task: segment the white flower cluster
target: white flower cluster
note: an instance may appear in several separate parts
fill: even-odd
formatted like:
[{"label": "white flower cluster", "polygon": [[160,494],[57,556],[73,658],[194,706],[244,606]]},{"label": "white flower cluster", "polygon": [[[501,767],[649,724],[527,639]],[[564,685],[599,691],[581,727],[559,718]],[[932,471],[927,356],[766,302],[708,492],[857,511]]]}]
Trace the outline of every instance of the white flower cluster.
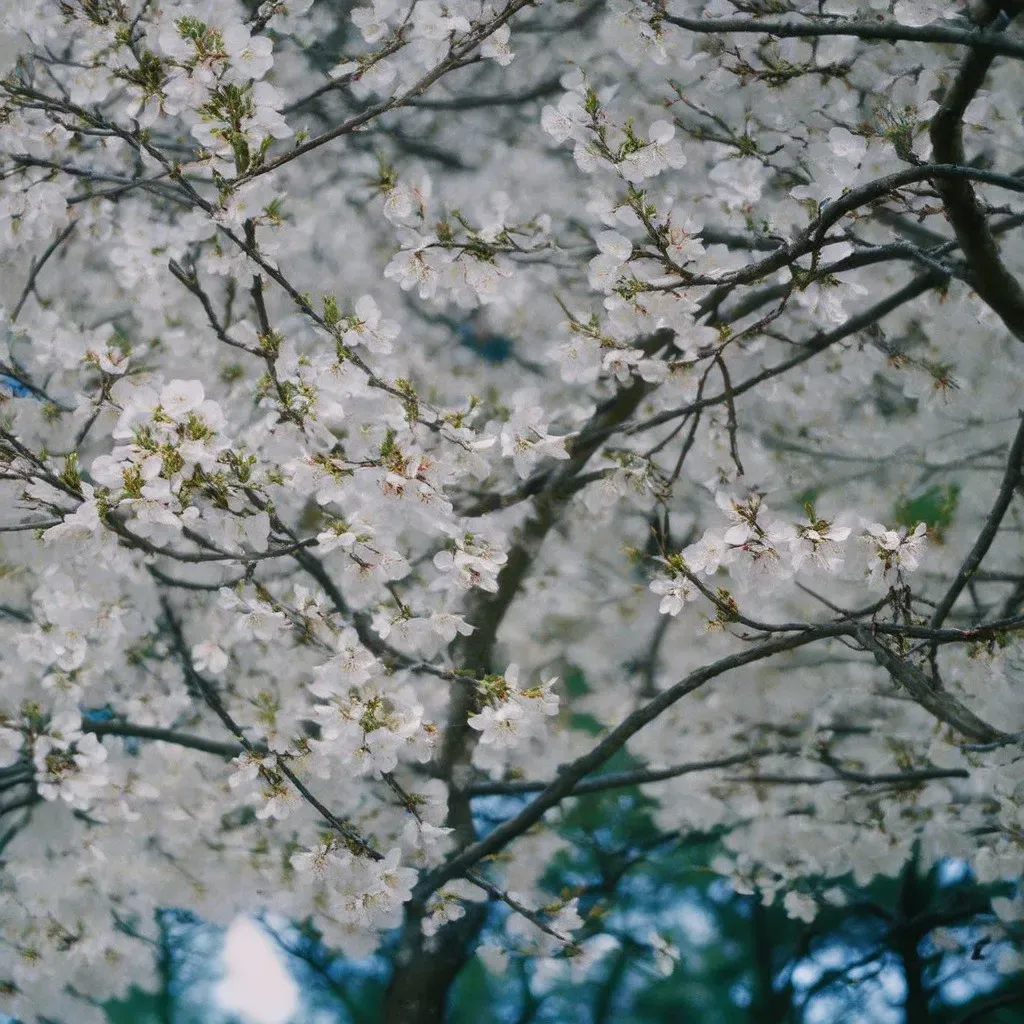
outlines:
[{"label": "white flower cluster", "polygon": [[459,219],[450,218],[434,195],[433,178],[421,169],[384,186],[383,215],[394,225],[400,248],[384,269],[384,276],[408,292],[414,289],[421,300],[450,301],[467,310],[480,306],[501,306],[520,287],[510,253],[540,249],[548,240],[549,216],[543,215],[518,222],[506,194],[498,192],[489,197],[488,205],[481,204],[480,224],[474,226],[461,213]]},{"label": "white flower cluster", "polygon": [[488,898],[486,891],[463,879],[455,879],[438,890],[429,900],[426,907],[427,913],[422,922],[422,930],[425,935],[432,936],[448,923],[461,919],[466,915],[465,902],[482,902]]},{"label": "white flower cluster", "polygon": [[42,732],[35,736],[31,750],[37,788],[40,796],[49,801],[60,800],[81,811],[90,808],[97,796],[103,792],[108,783],[106,763],[108,752],[95,735],[81,732],[81,715],[70,711],[54,716]]},{"label": "white flower cluster", "polygon": [[525,479],[542,458],[552,458],[565,461],[570,458],[566,445],[566,437],[548,435],[543,408],[535,403],[535,394],[528,390],[515,395],[515,408],[509,419],[502,427],[500,436],[502,455],[511,458],[519,477]]},{"label": "white flower cluster", "polygon": [[[218,403],[206,400],[203,385],[198,381],[172,381],[160,389],[133,385],[126,379],[114,385],[114,399],[123,402],[121,416],[113,433],[114,439],[131,441],[114,449],[111,454],[97,457],[89,469],[107,509],[125,513],[137,535],[160,545],[177,538],[188,525],[196,525],[201,513],[188,498],[197,483],[217,473],[220,456],[230,445],[221,433],[226,421]],[[223,534],[219,539],[237,549],[242,537],[259,550],[265,550],[269,525],[266,517],[244,526],[243,537]],[[241,525],[234,516],[224,517],[211,508],[204,519],[221,535],[226,527],[235,533]]]},{"label": "white flower cluster", "polygon": [[553,676],[537,687],[520,688],[520,667],[514,663],[509,665],[502,675],[486,677],[479,685],[483,706],[480,711],[468,718],[468,724],[479,733],[479,743],[474,752],[474,763],[483,770],[492,771],[504,763],[506,752],[519,747],[534,737],[543,738],[547,732],[546,719],[558,714],[559,697],[551,690],[558,678]]},{"label": "white flower cluster", "polygon": [[[138,89],[139,110],[135,113],[140,124],[150,126],[162,115],[179,115],[190,123],[191,134],[210,156],[213,167],[230,178],[248,169],[251,154],[259,153],[271,139],[286,139],[293,134],[280,112],[284,103],[279,91],[263,79],[273,66],[272,41],[264,35],[253,36],[248,26],[219,12],[189,5],[169,8],[165,21],[153,27],[152,38],[155,50],[166,61],[163,82]],[[133,56],[124,51],[117,57],[129,71]]]},{"label": "white flower cluster", "polygon": [[401,849],[395,846],[380,860],[355,855],[346,849],[333,837],[328,837],[312,850],[292,854],[290,862],[303,886],[313,891],[314,898],[327,916],[342,926],[366,931],[392,928],[400,923],[403,904],[409,900],[417,877],[416,869],[401,866]]},{"label": "white flower cluster", "polygon": [[[679,565],[674,565],[672,558],[665,559],[670,574],[653,579],[649,589],[661,598],[659,612],[675,616],[699,596],[699,590],[681,569],[695,576],[712,577],[724,566],[742,590],[770,588],[802,571],[835,576],[843,569],[847,557],[843,544],[851,537],[852,527],[818,517],[808,508],[808,518],[794,523],[773,517],[763,503],[763,495],[755,492],[740,500],[721,492],[716,495],[716,503],[732,523],[726,530],[706,530],[700,540],[681,551]],[[872,583],[892,585],[917,568],[927,535],[926,523],[918,523],[913,531],[888,529],[880,524],[865,522],[860,537],[866,556],[863,575]]]},{"label": "white flower cluster", "polygon": [[921,521],[911,532],[904,527],[897,530],[889,529],[878,523],[867,524],[862,538],[870,550],[868,574],[871,581],[891,584],[903,575],[917,569],[927,540],[927,525]]},{"label": "white flower cluster", "polygon": [[[314,753],[314,771],[323,778],[337,776],[340,767],[355,774],[391,772],[397,766],[400,754],[405,760],[423,763],[429,761],[433,752],[435,728],[424,720],[424,709],[417,701],[411,688],[386,686],[367,679],[357,684],[348,681],[353,675],[352,666],[344,663],[346,657],[344,653],[316,671],[316,680],[309,689],[326,701],[314,707],[314,715],[321,727],[322,740],[310,740],[309,744]],[[356,668],[355,674],[361,677],[364,671]]]},{"label": "white flower cluster", "polygon": [[507,555],[484,534],[476,532],[453,537],[454,550],[443,550],[434,555],[433,564],[443,575],[432,584],[433,589],[465,591],[475,587],[490,593],[498,592],[498,576],[507,561]]},{"label": "white flower cluster", "polygon": [[588,85],[581,73],[564,76],[561,84],[567,89],[556,106],[544,106],[540,125],[558,144],[573,140],[575,161],[584,172],[594,172],[603,168],[614,169],[624,181],[636,185],[669,169],[681,169],[687,162],[671,122],[659,119],[650,124],[646,139],[637,136],[629,122],[616,123],[608,112],[607,103],[612,98],[609,92],[598,93]]}]

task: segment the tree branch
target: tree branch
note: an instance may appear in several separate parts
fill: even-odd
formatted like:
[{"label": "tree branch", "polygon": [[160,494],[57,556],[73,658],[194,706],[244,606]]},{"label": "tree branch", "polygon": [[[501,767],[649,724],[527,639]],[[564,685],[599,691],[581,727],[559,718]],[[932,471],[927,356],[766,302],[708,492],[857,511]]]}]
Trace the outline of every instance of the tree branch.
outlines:
[{"label": "tree branch", "polygon": [[[161,595],[160,600],[164,615],[170,629],[174,647],[189,682],[203,697],[206,702],[229,731],[234,734],[245,751],[259,753],[259,749],[247,739],[241,727],[234,721],[215,687],[195,669],[183,633],[181,624],[166,597]],[[382,860],[382,855],[348,822],[338,818],[308,789],[283,760],[278,759],[277,769],[288,779],[300,794],[321,816],[324,820],[340,833],[351,846],[361,854],[375,860]]]},{"label": "tree branch", "polygon": [[331,129],[300,145],[295,146],[291,151],[238,179],[239,183],[264,175],[344,135],[351,133],[387,111],[401,107],[422,94],[435,82],[451,71],[463,65],[466,59],[480,43],[513,17],[516,12],[532,4],[535,0],[512,0],[504,10],[488,22],[473,29],[467,36],[452,47],[447,57],[402,93],[368,108]]},{"label": "tree branch", "polygon": [[[1002,262],[997,244],[973,189],[967,179],[935,177],[935,187],[943,200],[945,210],[967,262],[974,289],[1019,340],[1024,341],[1024,289]],[[984,82],[995,55],[994,50],[976,49],[966,57],[931,122],[930,134],[934,158],[942,164],[964,164],[963,116]]]},{"label": "tree branch", "polygon": [[713,18],[697,19],[665,14],[661,21],[700,34],[760,34],[783,38],[804,38],[834,36],[854,37],[865,40],[921,42],[970,47],[974,51],[991,56],[1002,55],[1024,59],[1024,44],[1014,42],[995,32],[982,32],[933,26],[913,27],[897,23],[879,23],[836,20],[832,22],[808,22]]},{"label": "tree branch", "polygon": [[[568,796],[578,796],[615,789],[658,782],[694,773],[709,771],[738,764],[761,757],[800,753],[800,747],[761,748],[709,761],[684,763],[664,769],[641,769],[612,773],[581,781],[574,786]],[[552,781],[508,781],[504,782],[477,782],[465,787],[465,792],[471,796],[515,795],[542,791],[551,785]]]},{"label": "tree branch", "polygon": [[928,625],[932,629],[937,629],[942,625],[962,591],[974,576],[995,538],[1024,472],[1024,417],[1022,417],[1008,456],[1004,476],[995,502],[975,542],[960,568],[952,584],[938,604]]},{"label": "tree branch", "polygon": [[577,783],[605,763],[637,732],[682,698],[698,689],[710,680],[733,670],[818,641],[850,634],[851,626],[844,624],[828,624],[794,635],[775,639],[726,657],[696,670],[629,715],[590,751],[569,764],[535,799],[518,813],[443,865],[421,879],[413,894],[414,900],[421,901],[446,881],[459,876],[483,858],[501,849],[540,820],[546,812],[571,794]]},{"label": "tree branch", "polygon": [[180,732],[173,729],[139,725],[128,722],[112,721],[95,721],[85,718],[81,725],[82,731],[100,736],[109,735],[154,740],[209,753],[228,759],[235,757],[244,752],[247,748],[240,743],[224,742]]},{"label": "tree branch", "polygon": [[868,627],[858,626],[854,633],[858,641],[890,675],[918,703],[938,719],[956,730],[969,739],[982,743],[998,741],[1006,738],[1007,734],[983,721],[958,700],[946,691],[936,688],[920,669],[899,657],[877,641]]}]

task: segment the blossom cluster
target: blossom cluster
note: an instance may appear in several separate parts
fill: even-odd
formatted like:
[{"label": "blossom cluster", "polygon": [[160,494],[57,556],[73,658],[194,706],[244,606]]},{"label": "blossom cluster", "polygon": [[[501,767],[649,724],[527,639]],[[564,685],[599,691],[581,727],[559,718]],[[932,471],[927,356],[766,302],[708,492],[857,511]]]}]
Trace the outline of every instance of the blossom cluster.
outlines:
[{"label": "blossom cluster", "polygon": [[[719,491],[715,501],[733,525],[724,530],[711,529],[673,558],[664,559],[670,574],[651,581],[650,590],[661,597],[660,612],[676,616],[686,603],[700,597],[694,577],[713,577],[723,566],[743,590],[770,588],[801,573],[836,575],[843,569],[846,562],[845,542],[851,537],[852,527],[820,518],[810,508],[805,520],[795,522],[774,518],[763,503],[763,495],[755,492],[740,500]],[[918,567],[926,536],[926,524],[918,523],[913,531],[888,529],[878,523],[865,523],[858,537],[861,543],[858,560],[863,566],[863,577],[871,582],[892,586]]]},{"label": "blossom cluster", "polygon": [[479,733],[479,743],[474,752],[474,763],[483,770],[494,770],[503,765],[506,751],[520,746],[534,737],[543,739],[548,731],[545,719],[559,714],[559,697],[552,689],[558,677],[551,677],[538,686],[524,688],[520,686],[520,670],[518,665],[513,663],[501,675],[485,677],[479,685],[482,708],[467,719],[469,726]]}]

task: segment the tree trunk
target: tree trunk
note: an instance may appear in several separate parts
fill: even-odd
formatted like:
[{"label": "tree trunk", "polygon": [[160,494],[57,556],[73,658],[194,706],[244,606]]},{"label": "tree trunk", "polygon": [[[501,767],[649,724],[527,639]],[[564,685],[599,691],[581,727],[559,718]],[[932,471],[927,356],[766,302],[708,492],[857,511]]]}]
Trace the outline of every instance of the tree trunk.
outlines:
[{"label": "tree trunk", "polygon": [[395,957],[393,973],[383,1003],[382,1024],[443,1024],[446,1015],[449,993],[455,978],[472,955],[478,935],[487,917],[487,904],[470,904],[464,917],[444,927],[433,937],[423,936],[418,919],[407,921],[399,950]]},{"label": "tree trunk", "polygon": [[924,982],[922,961],[918,950],[919,938],[918,929],[912,925],[913,920],[922,909],[919,888],[917,850],[904,868],[900,886],[899,905],[899,916],[896,927],[895,949],[901,960],[907,990],[904,1004],[906,1024],[928,1024],[930,1017],[928,1005],[928,995]]},{"label": "tree trunk", "polygon": [[775,988],[774,945],[767,910],[758,896],[750,897],[751,919],[752,958],[754,975],[753,996],[750,1007],[750,1019],[753,1024],[777,1024],[786,1019],[789,1006],[788,992],[778,993]]},{"label": "tree trunk", "polygon": [[[535,496],[533,513],[523,525],[498,578],[498,592],[476,594],[467,616],[475,631],[454,646],[455,663],[479,677],[499,669],[493,662],[497,633],[508,610],[530,572],[544,540],[559,519],[575,490],[579,473],[603,442],[607,429],[628,419],[652,387],[639,379],[598,408],[588,425],[573,440],[570,457]],[[465,917],[441,929],[435,937],[424,937],[420,925],[424,907],[415,903],[407,904],[405,925],[384,1002],[382,1024],[443,1024],[450,987],[470,957],[487,916],[487,904],[468,904]],[[444,735],[433,769],[449,785],[447,826],[452,828],[457,850],[463,849],[476,840],[469,797],[454,783],[469,771],[476,735],[466,722],[475,709],[476,696],[470,685],[453,683]],[[662,329],[643,344],[651,353],[669,343],[674,334]]]}]

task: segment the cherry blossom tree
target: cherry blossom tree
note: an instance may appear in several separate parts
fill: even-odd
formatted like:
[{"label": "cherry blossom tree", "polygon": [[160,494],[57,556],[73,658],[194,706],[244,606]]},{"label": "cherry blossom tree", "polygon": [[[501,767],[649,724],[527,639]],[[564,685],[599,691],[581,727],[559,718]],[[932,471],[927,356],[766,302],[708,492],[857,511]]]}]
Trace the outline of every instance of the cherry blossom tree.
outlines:
[{"label": "cherry blossom tree", "polygon": [[[103,1020],[98,1003],[155,980],[158,910],[182,906],[221,924],[253,906],[316,925],[326,944],[354,958],[391,943],[387,1021],[439,1021],[453,980],[474,955],[498,972],[514,957],[554,976],[581,977],[609,945],[571,890],[552,902],[541,878],[567,842],[557,823],[592,793],[643,784],[665,837],[716,830],[724,844],[712,867],[735,887],[806,921],[843,898],[836,879],[897,875],[904,863],[962,858],[982,881],[1018,880],[1024,865],[1024,714],[1020,638],[1024,620],[1024,359],[1024,124],[1020,117],[1024,9],[1018,1],[832,0],[764,4],[725,0],[379,0],[357,8],[329,0],[21,0],[0,12],[0,209],[4,341],[0,353],[0,1009],[23,1019]],[[986,926],[993,942],[1020,937],[1024,903],[1004,898]],[[509,911],[499,941],[479,942],[491,904]],[[655,935],[651,963],[672,963]]]}]

